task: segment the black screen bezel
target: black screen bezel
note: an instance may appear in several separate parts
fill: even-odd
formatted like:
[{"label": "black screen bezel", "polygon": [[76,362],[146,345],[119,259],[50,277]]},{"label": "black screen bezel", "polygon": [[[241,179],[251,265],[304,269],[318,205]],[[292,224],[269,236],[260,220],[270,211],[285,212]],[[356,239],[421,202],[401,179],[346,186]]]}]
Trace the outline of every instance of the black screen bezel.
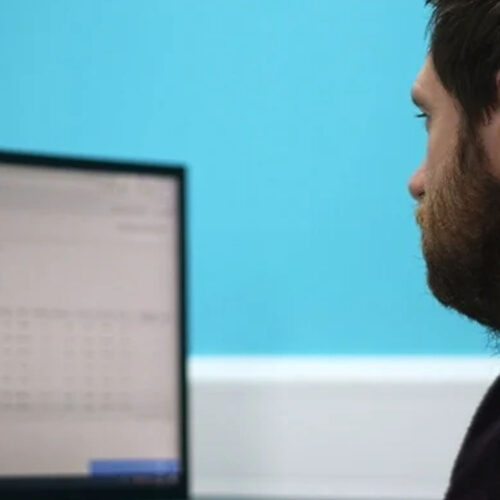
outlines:
[{"label": "black screen bezel", "polygon": [[37,499],[45,498],[78,500],[85,498],[116,500],[155,499],[187,499],[189,482],[187,420],[187,387],[186,369],[187,347],[187,268],[186,261],[187,249],[186,224],[187,216],[186,212],[187,170],[185,166],[180,164],[120,160],[90,157],[79,157],[0,150],[0,164],[19,167],[29,167],[112,173],[129,173],[150,175],[174,179],[179,182],[178,212],[179,216],[178,234],[179,276],[179,325],[180,329],[179,348],[179,420],[181,424],[180,441],[180,473],[175,482],[161,485],[141,484],[133,484],[124,480],[98,480],[80,476],[0,478],[0,499],[15,498]]}]

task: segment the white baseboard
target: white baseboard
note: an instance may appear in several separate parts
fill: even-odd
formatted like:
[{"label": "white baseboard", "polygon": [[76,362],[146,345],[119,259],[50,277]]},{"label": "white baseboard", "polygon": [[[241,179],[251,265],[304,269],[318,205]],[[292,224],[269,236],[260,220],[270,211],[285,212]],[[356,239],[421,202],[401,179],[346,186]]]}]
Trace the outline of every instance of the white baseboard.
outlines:
[{"label": "white baseboard", "polygon": [[418,499],[442,499],[455,456],[473,412],[488,386],[500,372],[500,360],[486,358],[368,357],[353,358],[225,357],[218,358],[196,357],[189,360],[192,487],[193,494],[214,495],[257,495],[291,497]]}]

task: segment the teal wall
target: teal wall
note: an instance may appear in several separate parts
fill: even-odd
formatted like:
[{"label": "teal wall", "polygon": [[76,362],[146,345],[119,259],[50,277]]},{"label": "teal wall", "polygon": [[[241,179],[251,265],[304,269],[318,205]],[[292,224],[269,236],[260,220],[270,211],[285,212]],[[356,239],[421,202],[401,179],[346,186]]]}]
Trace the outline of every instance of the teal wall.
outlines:
[{"label": "teal wall", "polygon": [[423,155],[426,135],[409,102],[409,87],[425,55],[424,33],[427,15],[422,0],[43,0],[0,0],[0,148],[139,159],[183,161],[190,166],[191,351],[196,354],[459,354],[484,353],[486,341],[480,328],[439,307],[427,292],[407,181]]}]

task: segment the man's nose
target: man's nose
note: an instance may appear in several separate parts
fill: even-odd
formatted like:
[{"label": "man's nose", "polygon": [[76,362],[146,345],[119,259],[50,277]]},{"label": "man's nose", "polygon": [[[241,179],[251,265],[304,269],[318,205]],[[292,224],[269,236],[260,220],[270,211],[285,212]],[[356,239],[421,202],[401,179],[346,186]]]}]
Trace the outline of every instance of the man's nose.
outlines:
[{"label": "man's nose", "polygon": [[423,164],[413,175],[410,180],[409,185],[409,190],[412,197],[417,201],[421,201],[425,194],[425,170]]}]

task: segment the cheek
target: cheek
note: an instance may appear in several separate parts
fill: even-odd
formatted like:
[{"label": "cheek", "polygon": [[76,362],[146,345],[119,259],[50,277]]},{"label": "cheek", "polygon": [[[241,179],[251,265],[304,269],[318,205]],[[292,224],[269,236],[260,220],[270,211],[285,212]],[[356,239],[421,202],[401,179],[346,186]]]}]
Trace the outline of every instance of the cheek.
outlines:
[{"label": "cheek", "polygon": [[426,167],[426,174],[427,188],[431,189],[435,186],[443,182],[445,177],[451,172],[446,171],[453,166],[453,158],[457,143],[457,132],[450,132],[450,128],[442,127],[437,122],[436,126],[431,128],[428,135],[427,154],[425,165]]}]

